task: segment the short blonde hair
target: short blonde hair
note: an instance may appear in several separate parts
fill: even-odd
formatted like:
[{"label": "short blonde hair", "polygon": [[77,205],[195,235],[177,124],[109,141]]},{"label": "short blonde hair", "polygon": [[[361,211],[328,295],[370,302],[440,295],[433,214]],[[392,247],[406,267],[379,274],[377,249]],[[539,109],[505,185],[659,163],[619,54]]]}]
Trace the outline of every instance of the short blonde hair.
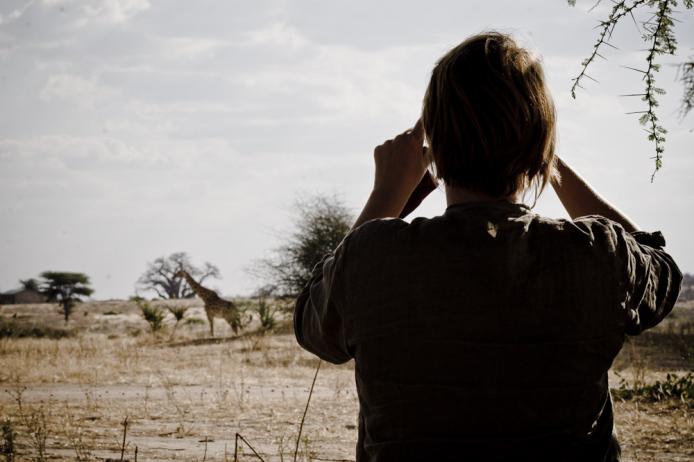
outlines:
[{"label": "short blonde hair", "polygon": [[422,120],[436,176],[448,185],[463,187],[497,197],[504,197],[522,192],[534,185],[536,199],[555,173],[556,118],[554,105],[546,85],[543,71],[539,61],[507,35],[491,31],[470,37],[441,58],[434,68],[424,100]]}]

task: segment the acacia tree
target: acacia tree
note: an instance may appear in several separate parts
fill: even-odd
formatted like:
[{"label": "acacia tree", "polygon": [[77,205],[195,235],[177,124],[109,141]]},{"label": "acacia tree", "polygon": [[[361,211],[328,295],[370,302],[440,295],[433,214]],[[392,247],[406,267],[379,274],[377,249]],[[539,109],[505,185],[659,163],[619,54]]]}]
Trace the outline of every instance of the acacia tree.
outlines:
[{"label": "acacia tree", "polygon": [[[674,32],[675,22],[682,22],[674,16],[679,12],[675,9],[681,4],[687,9],[694,7],[694,0],[612,0],[612,5],[606,18],[600,21],[598,27],[599,32],[591,54],[582,63],[582,69],[573,82],[571,89],[571,96],[576,99],[576,88],[582,88],[581,83],[584,78],[596,81],[586,71],[597,57],[604,58],[600,51],[606,46],[616,48],[609,42],[618,23],[626,17],[630,17],[638,29],[646,46],[645,66],[641,69],[630,68],[641,75],[645,87],[643,93],[632,94],[624,96],[639,97],[645,104],[645,109],[631,112],[639,115],[639,123],[646,128],[648,139],[654,143],[655,154],[654,158],[655,166],[651,179],[653,181],[655,174],[662,166],[666,130],[660,123],[656,113],[658,105],[658,96],[665,94],[665,90],[655,85],[655,74],[661,69],[657,59],[663,55],[674,55],[677,50],[677,42]],[[694,56],[691,56],[679,66],[679,79],[685,89],[681,100],[680,115],[683,119],[694,106]],[[635,14],[642,13],[645,19],[637,21]],[[577,0],[568,0],[569,5],[575,6]],[[591,10],[600,4],[602,0],[597,0]]]},{"label": "acacia tree", "polygon": [[274,255],[257,263],[250,271],[273,286],[273,294],[279,296],[296,296],[304,287],[310,279],[313,268],[325,254],[335,249],[350,229],[353,218],[350,212],[336,196],[315,196],[295,201],[293,223],[294,229],[284,243],[274,251]]},{"label": "acacia tree", "polygon": [[185,281],[180,278],[176,277],[176,272],[183,270],[187,272],[200,283],[209,277],[216,278],[220,277],[219,269],[214,265],[206,261],[202,267],[198,267],[193,265],[190,258],[186,252],[177,252],[165,257],[160,257],[148,264],[147,271],[138,279],[137,284],[140,290],[145,291],[154,291],[161,299],[171,299],[192,298],[195,294]]},{"label": "acacia tree", "polygon": [[47,297],[48,301],[58,303],[61,307],[64,315],[65,323],[67,323],[75,305],[82,301],[81,296],[89,296],[93,293],[93,289],[89,287],[90,283],[88,276],[82,273],[46,271],[40,274],[43,280],[41,292]]}]

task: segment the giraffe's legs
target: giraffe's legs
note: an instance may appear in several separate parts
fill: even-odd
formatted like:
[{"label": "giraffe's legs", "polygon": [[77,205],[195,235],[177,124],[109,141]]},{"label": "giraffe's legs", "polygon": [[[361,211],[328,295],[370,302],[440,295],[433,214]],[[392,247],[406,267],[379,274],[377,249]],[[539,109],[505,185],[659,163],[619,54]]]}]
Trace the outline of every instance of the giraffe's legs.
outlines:
[{"label": "giraffe's legs", "polygon": [[206,312],[210,327],[211,338],[212,337],[214,337],[214,317],[208,312]]}]

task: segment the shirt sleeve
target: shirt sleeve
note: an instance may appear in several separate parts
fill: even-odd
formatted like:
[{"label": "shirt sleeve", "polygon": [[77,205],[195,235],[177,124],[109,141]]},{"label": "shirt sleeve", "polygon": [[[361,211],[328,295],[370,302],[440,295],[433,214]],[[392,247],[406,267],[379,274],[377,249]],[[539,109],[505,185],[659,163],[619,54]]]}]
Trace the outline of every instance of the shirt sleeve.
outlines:
[{"label": "shirt sleeve", "polygon": [[625,301],[626,317],[626,334],[635,335],[658,324],[672,311],[681,290],[682,274],[672,257],[664,251],[665,239],[659,231],[651,233],[639,231],[631,233],[624,232],[624,238],[626,269],[625,281],[626,295]]},{"label": "shirt sleeve", "polygon": [[324,256],[322,260],[314,267],[310,281],[298,297],[296,301],[294,313],[294,330],[297,341],[303,348],[323,359],[334,364],[341,364],[352,358],[347,346],[344,322],[341,312],[344,295],[344,265],[347,237],[334,251]]},{"label": "shirt sleeve", "polygon": [[664,250],[665,240],[661,232],[628,232],[619,224],[601,216],[586,216],[575,220],[575,224],[591,235],[593,244],[608,254],[605,256],[612,259],[617,271],[616,275],[624,316],[624,331],[630,335],[636,335],[649,328],[653,327],[663,320],[673,309],[681,288],[682,274],[671,256]]}]

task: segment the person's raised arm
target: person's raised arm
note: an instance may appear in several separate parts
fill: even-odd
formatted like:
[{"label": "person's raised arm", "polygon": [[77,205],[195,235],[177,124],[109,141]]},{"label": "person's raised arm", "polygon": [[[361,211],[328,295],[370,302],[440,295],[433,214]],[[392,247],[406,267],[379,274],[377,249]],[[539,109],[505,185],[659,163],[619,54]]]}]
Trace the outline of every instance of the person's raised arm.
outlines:
[{"label": "person's raised arm", "polygon": [[361,213],[351,229],[355,229],[367,221],[379,218],[398,217],[415,189],[424,176],[427,166],[424,154],[423,140],[424,132],[421,121],[419,119],[414,127],[383,143],[374,149],[375,175],[373,189]]},{"label": "person's raised arm", "polygon": [[[624,290],[623,305],[625,309],[625,333],[635,335],[658,324],[673,308],[681,288],[682,274],[671,256],[664,250],[665,240],[660,232],[651,233],[640,231],[633,222],[596,192],[572,169],[562,160],[558,158],[558,170],[561,177],[560,181],[553,180],[552,185],[571,218],[581,227],[593,227],[596,234],[601,229],[606,230],[601,238],[597,238],[595,242],[608,242],[606,250],[615,256],[619,272],[620,290]],[[576,221],[577,218],[586,215],[598,215],[607,219]],[[610,222],[616,222],[622,227],[614,228]]]},{"label": "person's raised arm", "polygon": [[557,157],[557,168],[560,176],[560,180],[552,180],[552,186],[563,205],[572,219],[587,215],[599,215],[621,224],[624,229],[628,232],[633,232],[638,231],[637,225],[610,203],[599,195],[587,182],[566,163],[562,159]]}]

